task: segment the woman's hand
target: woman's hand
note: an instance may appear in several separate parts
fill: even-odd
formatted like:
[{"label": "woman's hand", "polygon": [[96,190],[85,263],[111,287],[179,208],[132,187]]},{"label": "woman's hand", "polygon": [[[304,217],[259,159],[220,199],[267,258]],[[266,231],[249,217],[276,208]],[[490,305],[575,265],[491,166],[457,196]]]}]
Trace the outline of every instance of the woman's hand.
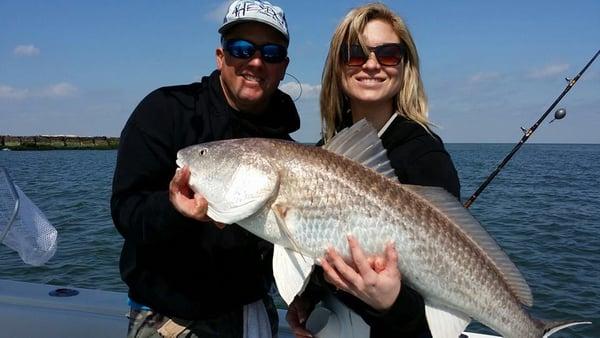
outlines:
[{"label": "woman's hand", "polygon": [[326,280],[338,288],[355,296],[376,310],[383,311],[389,309],[394,303],[400,292],[401,286],[401,276],[398,266],[398,256],[393,243],[386,244],[385,255],[367,258],[354,237],[348,235],[348,241],[352,260],[349,264],[332,248],[328,249],[325,258],[320,261],[324,272],[324,276]]},{"label": "woman's hand", "polygon": [[[177,170],[169,185],[169,198],[175,209],[185,216],[199,221],[208,222],[213,221],[207,216],[208,206],[208,201],[201,195],[193,192],[189,185],[190,171],[188,166]],[[225,225],[225,224],[214,222],[216,226],[222,229]]]},{"label": "woman's hand", "polygon": [[297,295],[289,306],[287,312],[286,319],[296,338],[312,337],[311,333],[306,329],[305,324],[308,317],[314,308],[316,304],[313,304],[307,299]]}]

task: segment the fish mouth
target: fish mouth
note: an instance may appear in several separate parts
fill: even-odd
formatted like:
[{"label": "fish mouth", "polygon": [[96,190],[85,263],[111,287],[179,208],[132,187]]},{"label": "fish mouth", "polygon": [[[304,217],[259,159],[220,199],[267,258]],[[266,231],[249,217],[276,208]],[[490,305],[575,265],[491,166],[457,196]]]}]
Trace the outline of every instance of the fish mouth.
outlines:
[{"label": "fish mouth", "polygon": [[179,168],[183,168],[186,164],[186,163],[178,154],[176,161],[176,163]]}]

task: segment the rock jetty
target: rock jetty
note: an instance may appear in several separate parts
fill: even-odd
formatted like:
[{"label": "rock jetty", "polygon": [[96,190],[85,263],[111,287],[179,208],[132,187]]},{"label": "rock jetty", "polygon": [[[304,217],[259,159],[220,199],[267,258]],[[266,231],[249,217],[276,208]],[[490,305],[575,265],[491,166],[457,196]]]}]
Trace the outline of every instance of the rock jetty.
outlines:
[{"label": "rock jetty", "polygon": [[66,135],[49,135],[27,136],[20,136],[0,135],[0,150],[84,150],[117,149],[119,142],[119,137],[114,137],[98,136],[90,137]]}]

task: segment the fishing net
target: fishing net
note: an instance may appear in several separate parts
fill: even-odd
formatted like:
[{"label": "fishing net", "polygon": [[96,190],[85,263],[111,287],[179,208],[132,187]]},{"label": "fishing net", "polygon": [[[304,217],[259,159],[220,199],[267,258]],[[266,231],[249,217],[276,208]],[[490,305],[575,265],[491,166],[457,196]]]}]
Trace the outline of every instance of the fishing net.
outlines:
[{"label": "fishing net", "polygon": [[4,168],[0,167],[0,242],[17,252],[23,261],[28,264],[36,266],[42,265],[50,259],[56,251],[57,233],[56,229],[52,226],[41,211],[21,190],[18,186],[13,183],[8,173]]}]

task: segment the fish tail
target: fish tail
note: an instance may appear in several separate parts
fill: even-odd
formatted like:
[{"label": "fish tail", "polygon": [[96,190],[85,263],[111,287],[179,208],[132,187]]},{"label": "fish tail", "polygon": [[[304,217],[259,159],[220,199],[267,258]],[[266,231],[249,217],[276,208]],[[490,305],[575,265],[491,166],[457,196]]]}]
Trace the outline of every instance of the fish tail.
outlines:
[{"label": "fish tail", "polygon": [[564,321],[540,321],[539,323],[543,330],[543,338],[548,337],[557,332],[561,330],[572,326],[586,324],[593,324],[589,321],[584,321],[566,320]]}]

